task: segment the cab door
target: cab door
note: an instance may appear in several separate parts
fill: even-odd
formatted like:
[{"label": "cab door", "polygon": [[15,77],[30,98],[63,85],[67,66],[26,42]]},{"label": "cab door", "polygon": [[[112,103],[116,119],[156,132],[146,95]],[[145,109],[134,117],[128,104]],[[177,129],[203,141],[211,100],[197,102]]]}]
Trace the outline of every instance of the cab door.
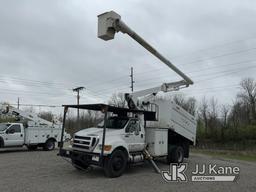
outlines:
[{"label": "cab door", "polygon": [[128,147],[130,152],[141,151],[144,149],[145,143],[145,137],[143,132],[142,134],[141,124],[140,126],[140,121],[137,119],[131,119],[128,124],[125,130],[125,135],[126,139],[125,139],[128,144]]},{"label": "cab door", "polygon": [[24,143],[24,132],[22,128],[21,129],[21,125],[18,124],[14,124],[10,126],[6,131],[5,144],[5,146],[22,146]]}]

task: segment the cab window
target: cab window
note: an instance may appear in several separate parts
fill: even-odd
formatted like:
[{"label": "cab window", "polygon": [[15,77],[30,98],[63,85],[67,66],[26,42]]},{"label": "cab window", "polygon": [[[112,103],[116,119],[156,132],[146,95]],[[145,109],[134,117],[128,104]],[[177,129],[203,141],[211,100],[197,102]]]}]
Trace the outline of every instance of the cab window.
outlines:
[{"label": "cab window", "polygon": [[8,133],[21,133],[21,129],[20,125],[11,125],[13,126],[9,127],[8,131],[7,129]]},{"label": "cab window", "polygon": [[140,121],[136,119],[132,119],[132,121],[131,119],[127,127],[126,128],[126,132],[131,132],[129,133],[135,132],[139,132],[141,130],[139,122]]}]

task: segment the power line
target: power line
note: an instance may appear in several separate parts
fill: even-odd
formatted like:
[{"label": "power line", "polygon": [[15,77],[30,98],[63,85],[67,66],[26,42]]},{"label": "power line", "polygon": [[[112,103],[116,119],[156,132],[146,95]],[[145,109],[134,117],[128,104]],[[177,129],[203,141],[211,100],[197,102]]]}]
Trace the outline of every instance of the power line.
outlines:
[{"label": "power line", "polygon": [[[192,63],[194,63],[206,61],[211,60],[222,57],[226,56],[233,55],[241,53],[246,52],[253,50],[256,50],[256,48],[249,48],[251,49],[242,50],[231,53],[225,54],[220,55],[212,57],[209,57],[205,59],[201,59],[186,63],[182,64],[179,64],[183,66],[194,64]],[[148,72],[144,71],[143,72],[137,73],[135,74],[139,76],[140,76],[140,77],[144,75],[148,75]],[[165,67],[160,68],[162,69],[155,69],[151,71],[154,72],[154,73],[159,70],[166,69],[164,70],[168,69]],[[116,81],[120,83],[121,85],[122,81]],[[122,78],[120,78],[115,79],[118,80]],[[94,86],[98,84],[93,84]],[[113,81],[112,79],[111,81]],[[107,80],[106,82],[108,82]]]},{"label": "power line", "polygon": [[[15,78],[13,79],[17,82],[26,82],[34,85],[35,86],[48,86],[46,85],[54,86],[61,85],[65,86],[66,84],[67,83],[55,82],[49,82],[45,81],[31,80],[20,78]],[[209,57],[205,59],[202,59],[194,61],[192,62],[201,62],[206,60],[211,59],[217,58],[225,56],[237,54],[250,51],[256,49],[256,48],[249,48],[251,49],[241,50],[237,51],[220,55],[212,56],[214,57]],[[91,91],[92,94],[93,92],[93,96],[99,97],[99,96],[98,92]],[[44,93],[38,93],[32,92],[30,93],[37,94],[46,94]],[[123,78],[125,76],[121,76],[119,79]],[[153,70],[154,72],[159,69],[155,69]],[[112,81],[116,79],[117,79],[117,78],[110,80]],[[239,40],[239,42],[243,41],[244,40]],[[144,71],[143,73],[148,73]],[[3,82],[3,78],[1,81]],[[105,82],[109,82],[111,81],[107,81]],[[192,63],[190,62],[189,62],[190,64]],[[102,91],[101,94],[102,96]],[[137,72],[136,74],[138,74]],[[109,91],[109,88],[108,89]]]},{"label": "power line", "polygon": [[[218,76],[219,78],[219,74],[223,74],[220,77],[224,75],[226,75],[239,72],[245,70],[247,70],[248,68],[239,68],[237,69],[236,69],[232,71],[228,70],[229,71],[221,71],[216,73],[206,74],[203,76],[207,76],[207,77],[211,75],[218,75],[217,78]],[[149,82],[141,83],[136,84],[139,86],[152,85],[152,83],[159,83],[159,84],[163,82],[161,81],[156,81],[158,82],[154,81],[156,82],[147,83]],[[118,88],[119,91],[126,90],[128,89],[123,87],[127,87],[125,86],[122,87],[118,87]],[[200,77],[204,75],[202,75],[198,76],[197,74],[196,76],[192,76],[193,79],[197,77]],[[256,66],[249,66],[249,69],[252,69],[250,68],[255,68]],[[201,79],[201,81],[203,81],[206,79]],[[104,93],[106,92],[101,92]],[[197,83],[199,83],[198,81]],[[99,93],[101,93],[100,91]]]},{"label": "power line", "polygon": [[[246,68],[242,68],[236,69],[232,71],[228,70],[229,71],[224,71],[216,73],[211,74],[207,74],[207,76],[212,75],[218,75],[207,79],[201,79],[195,81],[201,81],[196,83],[200,83],[200,82],[202,83],[209,80],[216,79],[214,78],[225,76],[231,74],[238,73],[242,71],[254,68],[256,68],[255,64],[254,66],[251,66]],[[128,89],[123,89],[119,87],[118,89],[119,91],[126,90]],[[138,83],[137,85],[141,86],[142,85],[147,85],[145,84]],[[193,78],[197,78],[195,77],[197,76],[193,77]],[[151,83],[150,83],[151,85],[153,84]],[[159,82],[160,83],[163,81]],[[220,74],[222,75],[219,75]]]},{"label": "power line", "polygon": [[[66,84],[59,82],[49,82],[45,81],[31,80],[26,79],[22,78],[12,78],[12,80],[14,80],[18,82],[28,82],[33,85],[35,86],[39,85],[43,86],[45,85],[56,86],[56,84],[66,86]],[[228,53],[211,57],[205,59],[201,59],[187,63],[188,64],[190,64],[196,62],[200,62],[205,61],[210,59],[214,59],[220,57],[236,54],[245,52],[256,49],[256,48],[248,48],[250,49],[235,51],[237,52]],[[111,80],[106,82],[111,82],[115,80],[119,80],[124,78],[124,76],[120,76],[120,78],[116,78]],[[144,71],[145,72],[137,73],[135,74],[140,74],[149,73]],[[155,72],[160,69],[154,69],[153,72]],[[163,69],[165,68],[161,68],[161,70]],[[3,82],[3,78],[1,81]],[[182,65],[184,65],[183,63]]]},{"label": "power line", "polygon": [[[190,54],[197,52],[202,52],[207,50],[214,49],[218,47],[220,47],[230,44],[232,44],[240,42],[247,41],[252,39],[256,39],[256,37],[250,37],[252,38],[248,38],[243,40],[237,40],[229,42],[227,42],[223,44],[216,45],[211,47],[200,49],[196,51],[191,52]],[[110,82],[115,81],[122,79],[127,76],[120,76],[116,78],[111,80],[112,81]],[[154,72],[158,70],[166,69],[166,67],[161,67],[160,69],[156,69],[150,70],[150,71]],[[144,72],[140,72],[136,73],[136,75],[141,74],[148,73],[148,71],[142,71]],[[184,55],[182,56],[181,55],[172,57],[173,58],[179,58],[184,57]],[[92,82],[96,81],[98,79],[93,79]],[[237,53],[230,53],[230,55],[235,54]],[[217,56],[220,57],[221,57],[221,55]],[[253,49],[255,49],[254,47]],[[91,84],[90,82],[89,84]],[[223,58],[223,55],[222,56]]]},{"label": "power line", "polygon": [[[239,62],[224,64],[226,65],[220,65],[207,68],[198,70],[194,70],[193,72],[193,70],[186,74],[191,75],[195,74],[194,73],[206,71],[211,70],[216,68],[218,69],[220,67],[233,65],[232,66],[239,64],[239,65],[241,64],[246,65],[244,64],[255,63],[256,61],[254,60],[248,60],[246,61]],[[155,81],[157,78],[158,80],[160,76],[161,78],[166,77],[170,77],[169,73],[167,76],[166,74],[164,75],[158,76],[154,78],[149,78],[143,79],[143,81],[147,81],[147,82],[151,80]],[[203,75],[205,75],[204,73]],[[192,77],[193,79],[193,76]]]}]

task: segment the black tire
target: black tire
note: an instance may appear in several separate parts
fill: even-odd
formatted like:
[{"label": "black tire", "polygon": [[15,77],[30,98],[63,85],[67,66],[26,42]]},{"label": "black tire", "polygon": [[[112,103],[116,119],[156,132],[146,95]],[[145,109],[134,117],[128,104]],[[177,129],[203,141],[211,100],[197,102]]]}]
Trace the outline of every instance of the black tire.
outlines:
[{"label": "black tire", "polygon": [[72,163],[72,164],[77,170],[82,171],[80,170],[85,170],[90,166],[78,160],[75,160],[71,159]]},{"label": "black tire", "polygon": [[3,148],[4,146],[4,141],[0,136],[0,148]]},{"label": "black tire", "polygon": [[111,155],[104,160],[104,171],[106,176],[111,178],[118,177],[122,175],[126,168],[127,163],[128,159],[127,155],[121,150],[114,150]]},{"label": "black tire", "polygon": [[36,145],[29,145],[27,146],[28,150],[32,151],[37,149],[38,146]]},{"label": "black tire", "polygon": [[178,163],[178,164],[183,162],[184,158],[184,149],[180,146],[175,146],[177,147],[173,147],[172,150],[169,151],[167,158],[167,162],[170,163]]},{"label": "black tire", "polygon": [[46,151],[50,151],[55,149],[55,141],[51,139],[50,139],[48,140],[47,140],[43,147],[44,150]]}]

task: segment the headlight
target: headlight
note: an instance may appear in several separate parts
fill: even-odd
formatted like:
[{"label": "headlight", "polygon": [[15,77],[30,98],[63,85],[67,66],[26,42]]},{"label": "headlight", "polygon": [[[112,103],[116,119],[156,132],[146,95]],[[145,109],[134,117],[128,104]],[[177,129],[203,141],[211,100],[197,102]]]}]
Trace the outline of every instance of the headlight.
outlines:
[{"label": "headlight", "polygon": [[[110,151],[112,149],[112,145],[104,145],[104,151]],[[102,144],[99,144],[98,146],[101,151],[102,148]]]}]

